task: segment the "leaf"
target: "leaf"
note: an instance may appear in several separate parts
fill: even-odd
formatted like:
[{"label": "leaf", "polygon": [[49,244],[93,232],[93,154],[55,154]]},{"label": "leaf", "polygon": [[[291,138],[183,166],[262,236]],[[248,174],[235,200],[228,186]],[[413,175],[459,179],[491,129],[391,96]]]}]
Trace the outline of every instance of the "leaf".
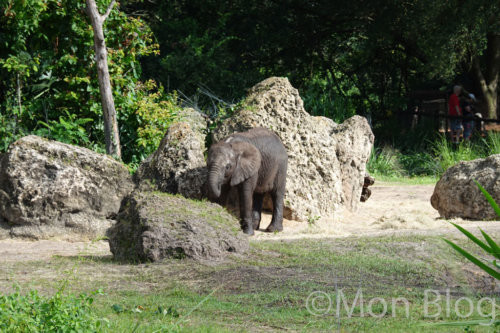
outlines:
[{"label": "leaf", "polygon": [[460,247],[454,243],[446,239],[443,240],[448,243],[451,246],[458,252],[465,257],[470,261],[479,267],[487,273],[493,277],[498,280],[500,280],[500,273],[496,271],[487,265],[485,264],[474,256]]},{"label": "leaf", "polygon": [[493,208],[498,216],[500,217],[500,207],[495,201],[486,189],[484,189],[480,183],[475,180],[473,180],[485,197],[490,204]]},{"label": "leaf", "polygon": [[483,242],[477,238],[472,234],[471,233],[460,226],[454,223],[450,223],[453,225],[459,230],[466,236],[475,243],[485,250],[486,252],[491,253],[493,252],[491,248]]},{"label": "leaf", "polygon": [[124,310],[122,306],[118,304],[113,304],[112,307],[111,307],[114,312],[118,314],[119,313],[125,312],[124,311]]},{"label": "leaf", "polygon": [[491,254],[495,256],[498,259],[500,259],[500,248],[492,238],[486,233],[481,229],[480,230],[483,236],[490,246],[492,250]]}]

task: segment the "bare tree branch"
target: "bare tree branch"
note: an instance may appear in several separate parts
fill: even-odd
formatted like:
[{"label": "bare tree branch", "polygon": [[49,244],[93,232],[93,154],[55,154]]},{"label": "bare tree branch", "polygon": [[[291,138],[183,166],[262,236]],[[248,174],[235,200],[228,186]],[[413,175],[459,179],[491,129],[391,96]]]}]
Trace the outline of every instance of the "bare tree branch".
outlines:
[{"label": "bare tree branch", "polygon": [[107,9],[104,15],[101,16],[102,22],[104,22],[106,20],[114,6],[116,0],[112,0],[110,4],[109,4]]}]

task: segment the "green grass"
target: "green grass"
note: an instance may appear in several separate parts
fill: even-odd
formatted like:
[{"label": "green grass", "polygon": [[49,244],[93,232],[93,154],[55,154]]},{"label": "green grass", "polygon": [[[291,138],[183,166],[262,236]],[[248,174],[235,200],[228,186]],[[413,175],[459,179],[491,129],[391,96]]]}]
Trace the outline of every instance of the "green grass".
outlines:
[{"label": "green grass", "polygon": [[[292,330],[297,331],[329,331],[338,329],[338,320],[334,310],[320,317],[307,311],[308,298],[311,293],[321,291],[334,300],[337,291],[341,290],[350,309],[360,287],[366,304],[355,306],[353,317],[349,318],[347,309],[343,308],[340,313],[340,328],[346,331],[386,331],[419,332],[427,330],[420,324],[459,320],[454,313],[434,319],[424,318],[424,289],[429,288],[443,291],[450,285],[454,293],[452,301],[465,294],[476,302],[482,294],[495,291],[487,289],[475,289],[469,285],[470,279],[479,278],[463,271],[465,261],[443,242],[439,236],[410,236],[354,237],[343,239],[312,239],[272,241],[252,240],[251,252],[243,256],[234,256],[223,262],[208,264],[187,260],[169,260],[159,263],[133,265],[116,263],[107,256],[54,257],[50,261],[6,263],[1,268],[9,278],[0,281],[0,290],[8,294],[13,280],[22,286],[23,290],[36,289],[49,298],[62,283],[67,283],[67,293],[74,294],[102,289],[105,295],[95,295],[90,314],[110,324],[102,329],[107,332],[231,332]],[[374,297],[380,297],[388,301],[388,312],[383,318],[377,318],[367,315],[367,302]],[[406,318],[405,307],[396,305],[393,318],[391,298],[404,297],[409,300],[409,318]],[[454,239],[459,245],[475,251],[464,239]],[[383,307],[379,304],[372,307],[374,313],[383,313]],[[482,319],[475,311],[470,319]],[[477,331],[489,331],[480,327]]]},{"label": "green grass", "polygon": [[375,173],[370,173],[375,179],[377,186],[382,185],[382,186],[387,185],[434,185],[439,179],[434,176],[417,176],[413,177],[401,176],[389,176],[381,174]]},{"label": "green grass", "polygon": [[[500,154],[500,133],[491,132],[484,138],[476,138],[472,141],[468,142],[462,142],[458,146],[454,146],[444,135],[427,144],[429,148],[423,151],[407,151],[403,153],[397,149],[390,146],[386,146],[374,148],[367,165],[368,172],[380,179],[391,182],[412,183],[429,183],[429,180],[433,178],[437,179],[450,167],[462,161],[468,161],[489,156],[495,154]],[[411,179],[424,177],[422,181],[416,181]]]},{"label": "green grass", "polygon": [[93,292],[88,295],[82,294],[76,296],[72,294],[64,294],[63,287],[53,295],[48,297],[42,296],[35,290],[31,290],[27,293],[21,294],[19,287],[16,291],[7,295],[0,295],[0,331],[5,332],[47,332],[51,331],[66,332],[72,332],[101,331],[102,327],[107,323],[107,320],[99,318],[95,313],[92,313],[91,308],[94,298],[100,292]]}]

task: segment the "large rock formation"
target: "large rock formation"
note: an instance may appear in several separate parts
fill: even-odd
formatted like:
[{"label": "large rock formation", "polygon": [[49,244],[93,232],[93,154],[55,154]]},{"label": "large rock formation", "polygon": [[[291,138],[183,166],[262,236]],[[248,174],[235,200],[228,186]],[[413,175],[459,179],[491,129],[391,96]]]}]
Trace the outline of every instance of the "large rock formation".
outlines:
[{"label": "large rock formation", "polygon": [[106,234],[105,230],[114,223],[113,219],[119,210],[121,201],[134,187],[127,168],[109,156],[98,154],[87,149],[45,139],[35,136],[27,136],[13,143],[1,159],[0,174],[0,221],[4,235],[41,239],[52,237],[75,239],[87,239]]},{"label": "large rock formation", "polygon": [[202,188],[206,180],[207,173],[204,155],[205,151],[206,121],[202,115],[193,109],[183,109],[180,115],[180,120],[170,126],[165,136],[162,140],[157,150],[140,165],[134,178],[141,188],[146,189],[145,184],[148,183],[152,184],[154,189],[173,194],[180,194],[188,198],[202,199],[203,195]]},{"label": "large rock formation", "polygon": [[111,251],[118,260],[135,261],[156,261],[166,258],[182,258],[187,257],[196,259],[215,260],[219,259],[231,252],[245,252],[248,248],[248,239],[239,229],[239,222],[221,207],[215,204],[203,201],[195,201],[163,193],[147,191],[148,192],[134,192],[125,200],[118,217],[118,223],[108,230],[108,234]]},{"label": "large rock formation", "polygon": [[244,131],[257,126],[269,128],[279,136],[287,149],[289,157],[288,165],[287,186],[285,197],[285,217],[290,219],[305,220],[319,216],[331,216],[338,207],[343,206],[354,211],[359,203],[363,185],[367,162],[372,148],[374,137],[369,125],[365,118],[358,116],[350,118],[341,124],[337,124],[330,119],[323,117],[312,117],[305,110],[297,89],[292,87],[287,78],[272,77],[263,81],[252,88],[246,100],[246,106],[225,121],[213,132],[213,141],[215,142],[234,132]]},{"label": "large rock formation", "polygon": [[498,219],[498,217],[491,206],[480,191],[474,182],[475,179],[478,182],[490,193],[497,203],[500,203],[500,154],[496,154],[484,159],[479,159],[466,162],[461,162],[451,167],[445,172],[436,185],[431,200],[432,206],[439,212],[442,217],[449,218],[458,217],[477,220]]}]

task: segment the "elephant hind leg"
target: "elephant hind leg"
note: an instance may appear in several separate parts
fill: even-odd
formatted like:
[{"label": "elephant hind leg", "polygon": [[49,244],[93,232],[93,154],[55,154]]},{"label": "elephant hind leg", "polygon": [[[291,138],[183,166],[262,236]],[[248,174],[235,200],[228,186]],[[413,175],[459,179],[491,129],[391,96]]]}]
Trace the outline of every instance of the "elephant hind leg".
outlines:
[{"label": "elephant hind leg", "polygon": [[271,194],[273,205],[273,211],[272,220],[270,224],[266,229],[267,232],[278,232],[283,230],[283,218],[284,194],[284,190],[280,190],[276,191],[273,191]]},{"label": "elephant hind leg", "polygon": [[253,228],[254,230],[258,230],[260,226],[261,218],[261,214],[263,203],[264,194],[258,193],[254,193],[253,198],[253,208],[252,212]]}]

